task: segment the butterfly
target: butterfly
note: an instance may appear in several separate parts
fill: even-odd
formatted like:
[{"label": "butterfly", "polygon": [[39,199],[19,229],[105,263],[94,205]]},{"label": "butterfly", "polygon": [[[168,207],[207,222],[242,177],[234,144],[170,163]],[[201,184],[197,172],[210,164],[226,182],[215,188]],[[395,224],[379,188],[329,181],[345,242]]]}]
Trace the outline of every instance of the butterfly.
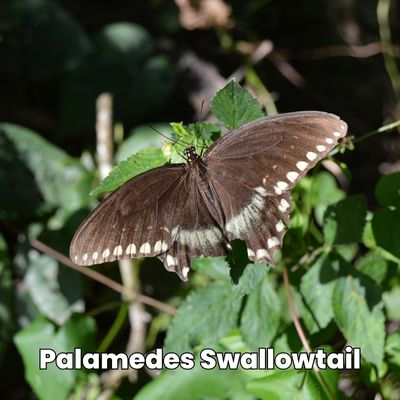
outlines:
[{"label": "butterfly", "polygon": [[337,145],[338,141],[346,135],[348,125],[335,115],[313,111],[282,114],[258,119],[233,130],[216,140],[201,157],[192,145],[184,150],[188,163],[169,164],[150,170],[131,179],[110,195],[88,216],[75,233],[70,248],[70,259],[79,265],[92,265],[121,259],[156,256],[161,260],[167,270],[176,272],[182,280],[187,280],[191,259],[200,256],[225,256],[231,249],[230,242],[235,239],[245,240],[249,259],[255,262],[267,262],[274,266],[274,255],[281,247],[283,238],[288,226],[291,209],[290,191],[299,180]]}]

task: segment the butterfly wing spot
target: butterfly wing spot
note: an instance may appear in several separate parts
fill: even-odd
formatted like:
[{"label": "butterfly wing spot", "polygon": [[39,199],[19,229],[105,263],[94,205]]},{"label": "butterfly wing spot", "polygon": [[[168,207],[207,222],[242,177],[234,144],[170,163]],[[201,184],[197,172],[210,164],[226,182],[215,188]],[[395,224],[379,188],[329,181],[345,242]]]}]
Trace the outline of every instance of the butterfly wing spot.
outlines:
[{"label": "butterfly wing spot", "polygon": [[338,137],[342,136],[340,132],[334,131],[333,134],[333,136]]},{"label": "butterfly wing spot", "polygon": [[287,173],[287,178],[291,183],[295,182],[299,175],[297,172],[291,171]]},{"label": "butterfly wing spot", "polygon": [[326,147],[323,145],[317,145],[316,148],[319,152],[323,152],[326,151]]},{"label": "butterfly wing spot", "polygon": [[255,255],[254,251],[252,249],[248,248],[247,249],[247,253],[249,258],[254,257]]},{"label": "butterfly wing spot", "polygon": [[304,161],[300,161],[296,163],[296,167],[301,171],[303,171],[307,168],[308,164],[308,163]]},{"label": "butterfly wing spot", "polygon": [[92,258],[95,262],[98,258],[98,253],[96,250],[92,255]]},{"label": "butterfly wing spot", "polygon": [[102,254],[102,258],[107,259],[105,258],[109,257],[110,253],[110,251],[108,248],[104,250]]},{"label": "butterfly wing spot", "polygon": [[160,241],[160,240],[156,242],[154,246],[154,252],[157,253],[166,251],[168,248],[168,244],[164,241]]},{"label": "butterfly wing spot", "polygon": [[254,192],[255,191],[263,197],[266,197],[268,192],[267,191],[266,189],[261,186],[257,186],[259,187],[254,188]]},{"label": "butterfly wing spot", "polygon": [[329,138],[326,138],[325,141],[327,144],[333,144],[334,143],[333,139]]},{"label": "butterfly wing spot", "polygon": [[182,269],[182,274],[185,279],[187,279],[188,274],[189,270],[189,267],[188,266],[184,266]]},{"label": "butterfly wing spot", "polygon": [[278,208],[281,212],[285,213],[288,208],[289,210],[290,205],[286,200],[282,198],[279,205],[278,204]]},{"label": "butterfly wing spot", "polygon": [[282,181],[278,181],[274,188],[275,193],[279,195],[283,193],[283,189],[284,191],[288,186],[288,184],[286,182]]},{"label": "butterfly wing spot", "polygon": [[177,265],[178,261],[177,257],[171,256],[173,255],[168,254],[166,258],[167,266],[171,268],[175,267]]},{"label": "butterfly wing spot", "polygon": [[123,254],[123,250],[121,245],[119,245],[114,248],[113,255],[117,257],[121,256]]},{"label": "butterfly wing spot", "polygon": [[166,227],[164,227],[160,228],[168,233],[170,233],[170,230]]},{"label": "butterfly wing spot", "polygon": [[276,225],[275,227],[278,233],[279,232],[280,232],[284,230],[285,229],[285,225],[283,223],[281,219]]},{"label": "butterfly wing spot", "polygon": [[76,254],[74,258],[75,263],[77,263],[78,259],[78,257]]},{"label": "butterfly wing spot", "polygon": [[126,249],[126,254],[130,256],[132,256],[136,254],[136,245],[133,243],[132,243],[128,245]]},{"label": "butterfly wing spot", "polygon": [[143,244],[142,245],[139,250],[139,254],[140,253],[145,256],[150,254],[151,252],[151,248],[150,243],[147,242]]},{"label": "butterfly wing spot", "polygon": [[88,254],[86,253],[85,253],[82,258],[83,262],[86,262],[88,258]]},{"label": "butterfly wing spot", "polygon": [[261,261],[262,260],[269,260],[270,258],[270,256],[267,250],[265,249],[258,249],[256,253],[256,256],[257,260]]},{"label": "butterfly wing spot", "polygon": [[268,247],[269,248],[271,249],[272,248],[280,245],[280,242],[278,238],[274,236],[274,237],[268,239],[267,243]]},{"label": "butterfly wing spot", "polygon": [[316,159],[317,158],[317,154],[313,152],[307,152],[306,156],[308,160],[312,161]]}]

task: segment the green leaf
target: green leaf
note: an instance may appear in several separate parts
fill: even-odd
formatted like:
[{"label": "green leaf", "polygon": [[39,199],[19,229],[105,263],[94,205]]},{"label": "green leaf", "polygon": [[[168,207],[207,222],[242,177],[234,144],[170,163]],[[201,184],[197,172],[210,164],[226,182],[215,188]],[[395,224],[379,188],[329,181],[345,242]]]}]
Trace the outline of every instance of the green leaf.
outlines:
[{"label": "green leaf", "polygon": [[324,216],[324,232],[325,238],[328,244],[344,244],[361,242],[364,227],[366,223],[367,209],[366,199],[361,195],[347,197],[346,199],[340,201],[334,205],[329,206]]},{"label": "green leaf", "polygon": [[375,195],[377,199],[382,206],[400,206],[400,172],[396,172],[388,175],[382,176],[379,180],[377,185],[375,189]]},{"label": "green leaf", "polygon": [[336,281],[332,299],[335,319],[342,333],[352,346],[361,348],[361,352],[364,358],[375,365],[379,368],[383,358],[383,352],[385,337],[385,320],[383,312],[380,291],[378,287],[373,280],[357,271],[343,260],[340,267],[340,276]]},{"label": "green leaf", "polygon": [[152,400],[156,399],[171,400],[180,400],[221,399],[230,398],[238,392],[244,389],[248,377],[240,370],[221,370],[217,368],[213,370],[207,370],[202,368],[199,364],[199,360],[196,360],[196,366],[191,370],[184,370],[180,368],[173,371],[165,371],[159,377],[148,384],[134,397],[134,400]]},{"label": "green leaf", "polygon": [[372,226],[373,232],[377,245],[390,253],[398,259],[400,259],[400,209],[393,210],[384,208],[386,209],[381,209],[375,212],[372,222]]},{"label": "green leaf", "polygon": [[394,332],[388,336],[387,341],[385,348],[385,353],[387,354],[389,362],[396,365],[400,368],[400,332]]},{"label": "green leaf", "polygon": [[232,290],[231,286],[225,285],[211,285],[191,293],[183,302],[177,314],[174,318],[167,333],[165,344],[166,351],[172,351],[179,353],[190,350],[197,345],[213,343],[225,335],[235,326],[241,303],[232,304]]},{"label": "green leaf", "polygon": [[251,121],[264,116],[256,99],[251,96],[250,93],[240,86],[235,80],[231,80],[224,88],[217,92],[217,93],[212,100],[211,107],[212,112],[218,120],[224,124],[227,128],[231,130]]},{"label": "green leaf", "polygon": [[335,285],[335,280],[337,276],[336,268],[331,264],[338,263],[333,257],[330,257],[326,254],[322,254],[316,261],[308,271],[301,278],[300,290],[304,300],[304,309],[303,318],[306,326],[310,333],[315,333],[328,326],[333,317],[332,296]]},{"label": "green leaf", "polygon": [[384,293],[383,294],[383,299],[385,306],[387,314],[388,319],[391,320],[400,321],[400,286],[396,286],[391,289],[391,290]]},{"label": "green leaf", "polygon": [[263,278],[266,274],[268,270],[267,264],[263,263],[258,264],[250,263],[245,268],[242,274],[239,279],[238,284],[234,286],[234,301],[238,301],[245,295],[249,295],[259,284]]},{"label": "green leaf", "polygon": [[167,124],[159,123],[148,125],[142,125],[135,128],[131,131],[116,152],[115,157],[116,162],[119,163],[125,160],[134,154],[145,148],[161,148],[164,142],[168,142],[167,139],[160,135],[160,133],[169,137],[171,134],[171,127]]},{"label": "green leaf", "polygon": [[388,263],[382,256],[378,251],[370,251],[358,259],[356,265],[357,270],[368,276],[372,279],[379,285],[382,283],[385,278],[388,268]]},{"label": "green leaf", "polygon": [[240,328],[245,342],[249,345],[250,349],[257,349],[260,347],[267,347],[271,345],[273,339],[278,331],[280,319],[280,300],[276,292],[274,287],[268,279],[264,279],[249,295],[244,309],[242,314]]},{"label": "green leaf", "polygon": [[231,283],[230,271],[230,267],[224,257],[203,257],[199,258],[192,259],[191,267],[195,270],[204,274],[215,280],[224,282]]},{"label": "green leaf", "polygon": [[[79,283],[80,277],[75,271],[65,270],[63,277],[60,280],[60,268],[54,259],[46,255],[42,255],[31,249],[28,254],[28,262],[29,268],[24,280],[27,288],[35,304],[42,314],[46,316],[53,321],[60,325],[64,323],[70,316],[74,312],[82,312],[84,308],[83,300],[81,298],[81,291]],[[67,285],[72,285],[73,291]],[[60,286],[63,281],[64,287]]]},{"label": "green leaf", "polygon": [[57,352],[69,352],[73,351],[75,347],[81,347],[83,352],[89,351],[93,351],[96,328],[94,320],[86,316],[81,316],[71,319],[56,333],[53,325],[43,319],[36,320],[34,323],[21,330],[13,337],[17,348],[22,357],[25,368],[25,377],[28,382],[38,397],[42,400],[65,399],[74,386],[76,381],[84,372],[78,370],[58,369],[54,363],[50,364],[46,370],[40,370],[38,360],[40,348],[50,348]]},{"label": "green leaf", "polygon": [[[35,184],[39,189],[42,196],[49,206],[57,206],[62,208],[71,214],[77,210],[89,205],[89,199],[87,194],[90,189],[91,181],[91,175],[74,159],[62,150],[51,144],[34,132],[28,129],[12,124],[4,123],[0,125],[0,143],[4,142],[15,155],[16,159],[33,175]],[[23,187],[29,194],[35,196],[36,188],[29,188]],[[12,174],[14,170],[8,170],[6,174]],[[9,192],[14,196],[14,189]],[[3,177],[0,172],[0,183]],[[10,179],[6,177],[3,179]]]},{"label": "green leaf", "polygon": [[10,263],[7,256],[7,245],[2,235],[0,233],[0,363],[2,362],[5,351],[11,339],[12,333],[14,329],[13,302],[13,283]]},{"label": "green leaf", "polygon": [[118,188],[123,184],[134,177],[151,169],[164,165],[167,161],[161,149],[155,148],[147,148],[141,150],[136,154],[123,161],[114,167],[108,176],[101,182],[99,186],[92,191],[90,195],[98,195],[107,192],[111,192]]},{"label": "green leaf", "polygon": [[286,371],[276,372],[264,378],[252,380],[247,386],[248,390],[262,400],[285,400],[289,399],[304,400],[328,400],[328,398],[324,392],[313,372],[307,371],[306,372],[293,370],[288,370]]}]

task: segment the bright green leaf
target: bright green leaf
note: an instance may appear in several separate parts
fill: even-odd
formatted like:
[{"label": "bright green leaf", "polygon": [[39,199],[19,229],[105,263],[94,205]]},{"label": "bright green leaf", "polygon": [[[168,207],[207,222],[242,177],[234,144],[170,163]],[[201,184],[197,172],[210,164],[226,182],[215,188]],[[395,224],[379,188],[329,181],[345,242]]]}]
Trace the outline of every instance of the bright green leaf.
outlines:
[{"label": "bright green leaf", "polygon": [[239,279],[238,284],[234,286],[234,297],[235,301],[240,300],[244,295],[248,295],[252,293],[254,289],[258,286],[268,270],[267,264],[261,263],[260,264],[250,263],[245,268],[242,274]]},{"label": "bright green leaf", "polygon": [[358,259],[356,265],[357,270],[368,276],[374,280],[377,284],[381,284],[385,278],[388,268],[388,263],[382,256],[378,251],[370,251]]},{"label": "bright green leaf", "polygon": [[397,365],[399,368],[400,366],[400,332],[394,332],[388,336],[387,341],[385,348],[385,353],[387,354],[389,361],[390,362]]},{"label": "bright green leaf", "polygon": [[383,293],[383,299],[385,306],[387,314],[387,316],[389,320],[400,321],[400,288],[399,286],[395,286],[389,291]]},{"label": "bright green leaf", "polygon": [[230,271],[230,267],[224,257],[200,257],[192,260],[191,267],[195,270],[203,273],[211,278],[211,279],[218,280],[229,283],[231,283]]},{"label": "bright green leaf", "polygon": [[161,149],[155,148],[147,148],[141,150],[136,154],[123,161],[114,167],[108,176],[102,181],[98,187],[91,192],[91,195],[98,195],[102,193],[113,191],[132,178],[151,169],[164,165],[167,161]]},{"label": "bright green leaf", "polygon": [[201,344],[208,344],[216,341],[227,334],[235,325],[241,302],[232,303],[232,287],[227,285],[211,285],[191,293],[184,301],[180,307],[178,313],[174,318],[167,333],[165,344],[166,351],[173,351],[179,353],[190,350],[194,347]]},{"label": "bright green leaf", "polygon": [[22,357],[25,368],[25,376],[30,385],[38,397],[42,400],[65,399],[73,387],[77,379],[84,372],[77,370],[70,370],[66,369],[62,370],[56,367],[54,363],[50,364],[46,370],[40,370],[38,360],[40,348],[50,348],[57,352],[69,352],[73,351],[75,347],[83,347],[82,352],[93,351],[95,334],[96,329],[94,320],[89,317],[80,316],[70,320],[56,333],[53,325],[43,319],[37,320],[32,324],[20,331],[13,337],[18,350]]},{"label": "bright green leaf", "polygon": [[361,241],[364,227],[366,222],[367,206],[365,198],[361,195],[347,197],[334,205],[329,206],[324,216],[324,233],[326,240],[329,244],[339,244],[356,243]]},{"label": "bright green leaf", "polygon": [[280,319],[280,300],[276,292],[274,287],[268,279],[264,279],[249,295],[241,318],[241,330],[244,340],[252,350],[258,349],[260,347],[267,347],[271,345],[273,339],[278,331]]},{"label": "bright green leaf", "polygon": [[303,316],[305,324],[310,333],[315,333],[326,327],[333,318],[332,297],[333,292],[337,275],[336,271],[332,264],[338,262],[323,253],[301,279],[300,291],[304,299],[304,311]]},{"label": "bright green leaf", "polygon": [[227,128],[231,130],[251,121],[264,116],[256,99],[251,96],[250,93],[240,86],[235,80],[231,80],[224,88],[217,92],[217,93],[212,100],[211,107],[212,112]]},{"label": "bright green leaf", "polygon": [[368,361],[374,364],[379,368],[383,358],[383,350],[385,338],[385,319],[383,314],[381,297],[379,289],[373,280],[355,270],[343,260],[340,271],[340,276],[336,281],[332,299],[335,319],[340,329],[345,337],[353,347],[360,347],[363,357]]}]

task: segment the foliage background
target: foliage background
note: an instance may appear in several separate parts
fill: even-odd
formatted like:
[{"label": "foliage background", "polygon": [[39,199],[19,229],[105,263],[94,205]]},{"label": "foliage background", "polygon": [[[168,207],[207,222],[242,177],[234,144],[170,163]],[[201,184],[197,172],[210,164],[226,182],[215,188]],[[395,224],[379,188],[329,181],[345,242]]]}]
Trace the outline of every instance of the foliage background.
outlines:
[{"label": "foliage background", "polygon": [[[35,348],[41,344],[65,350],[78,345],[90,350],[124,351],[133,334],[141,338],[142,351],[163,346],[166,330],[172,319],[165,313],[137,304],[137,312],[148,319],[139,333],[134,333],[120,294],[64,266],[57,257],[31,247],[34,238],[66,255],[73,232],[97,200],[87,194],[99,183],[96,155],[95,101],[104,90],[113,94],[117,162],[144,147],[161,145],[162,140],[148,125],[169,133],[169,121],[196,121],[207,117],[211,98],[232,74],[253,93],[268,113],[312,109],[334,112],[349,124],[349,132],[357,138],[399,118],[399,3],[387,0],[355,2],[319,0],[295,1],[261,0],[220,2],[200,1],[192,9],[189,1],[90,1],[10,0],[0,3],[0,130],[0,369],[2,398],[66,398],[72,389],[74,398],[96,398],[112,394],[116,398],[132,398],[145,386],[138,398],[154,398],[154,391],[182,382],[170,397],[261,398],[271,389],[263,376],[230,375],[215,371],[213,377],[196,370],[190,375],[204,387],[216,388],[213,393],[201,393],[187,376],[167,374],[149,383],[152,375],[140,370],[138,376],[122,377],[116,390],[111,390],[103,370],[90,374],[52,370],[38,379]],[[289,312],[282,277],[282,265],[288,266],[296,307],[312,347],[327,345],[339,351],[345,343],[362,344],[365,358],[362,371],[327,379],[337,390],[335,396],[398,399],[400,355],[399,214],[400,139],[396,130],[358,142],[354,151],[337,156],[340,168],[319,169],[295,189],[293,227],[284,244],[281,267],[261,278],[231,267],[232,282],[227,277],[228,265],[222,261],[201,261],[186,285],[151,259],[133,266],[136,290],[182,310],[180,320],[176,318],[169,331],[169,345],[194,323],[184,312],[190,301],[201,306],[208,295],[217,304],[231,304],[233,286],[250,279],[244,291],[240,322],[237,316],[210,335],[215,319],[202,319],[202,309],[193,314],[200,320],[196,337],[186,338],[191,346],[214,344],[229,349],[245,350],[263,344],[299,352],[301,346]],[[362,310],[344,301],[349,276],[354,279]],[[116,281],[121,281],[117,264],[96,266],[98,271]],[[274,375],[278,386],[294,384],[290,375]],[[258,337],[242,328],[259,324],[265,337]],[[321,280],[317,270],[328,268],[328,282]],[[245,297],[258,285],[259,299]],[[358,327],[348,325],[359,314]],[[306,398],[318,398],[312,390]],[[232,388],[231,381],[242,382]]]}]

